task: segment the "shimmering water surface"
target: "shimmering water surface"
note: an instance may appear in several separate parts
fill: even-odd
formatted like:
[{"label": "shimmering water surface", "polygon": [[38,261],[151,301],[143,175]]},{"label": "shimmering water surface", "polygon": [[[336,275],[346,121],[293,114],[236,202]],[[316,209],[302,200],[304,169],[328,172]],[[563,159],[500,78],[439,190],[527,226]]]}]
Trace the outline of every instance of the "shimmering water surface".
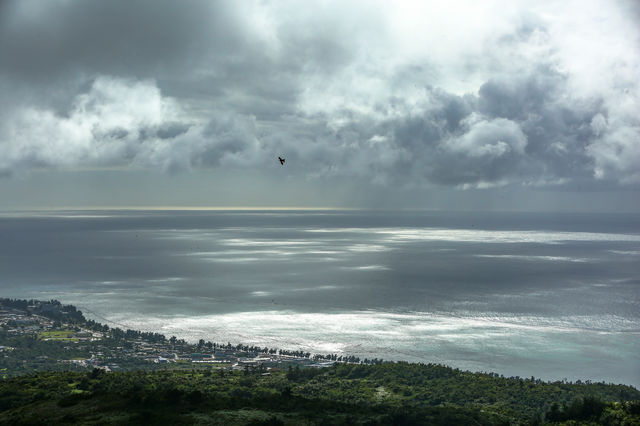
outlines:
[{"label": "shimmering water surface", "polygon": [[344,211],[76,211],[47,213],[6,213],[0,216],[0,283],[2,296],[59,300],[77,305],[88,317],[110,324],[196,339],[357,355],[363,357],[445,363],[460,368],[547,379],[589,379],[640,385],[640,219],[635,215],[592,215],[501,213],[407,213]]}]

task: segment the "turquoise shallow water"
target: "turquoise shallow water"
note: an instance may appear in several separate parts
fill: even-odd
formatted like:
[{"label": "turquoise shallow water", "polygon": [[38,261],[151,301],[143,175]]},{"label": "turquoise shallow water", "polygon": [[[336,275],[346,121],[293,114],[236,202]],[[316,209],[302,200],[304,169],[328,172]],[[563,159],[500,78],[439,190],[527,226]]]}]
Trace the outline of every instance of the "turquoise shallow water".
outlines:
[{"label": "turquoise shallow water", "polygon": [[365,357],[445,363],[466,369],[548,379],[586,379],[640,385],[640,225],[633,215],[576,215],[353,212],[94,212],[12,213],[0,217],[0,284],[4,296],[55,299],[78,305],[88,316],[103,322],[197,339],[251,343],[265,346],[354,354]]}]

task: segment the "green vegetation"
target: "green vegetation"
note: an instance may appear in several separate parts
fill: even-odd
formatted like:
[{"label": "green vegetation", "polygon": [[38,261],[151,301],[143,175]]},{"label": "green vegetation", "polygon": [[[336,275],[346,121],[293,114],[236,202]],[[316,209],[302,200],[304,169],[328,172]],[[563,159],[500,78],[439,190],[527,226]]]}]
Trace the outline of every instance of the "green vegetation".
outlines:
[{"label": "green vegetation", "polygon": [[38,334],[38,338],[42,340],[47,340],[78,341],[79,339],[73,330],[57,330],[53,331],[48,331],[42,332]]},{"label": "green vegetation", "polygon": [[[52,302],[0,299],[0,425],[43,424],[183,424],[314,425],[318,424],[371,425],[448,424],[452,425],[567,424],[640,425],[640,391],[630,386],[587,382],[546,382],[535,378],[505,377],[490,373],[473,373],[436,364],[419,364],[384,362],[378,359],[364,360],[344,355],[314,355],[302,352],[200,341],[193,344],[172,336],[114,328],[86,319],[75,307]],[[314,361],[336,362],[331,368],[312,368]]]},{"label": "green vegetation", "polygon": [[344,424],[434,424],[471,425],[538,424],[553,422],[557,424],[590,424],[627,425],[640,424],[640,402],[640,392],[631,387],[620,385],[547,383],[529,379],[500,378],[495,375],[465,372],[444,366],[401,363],[387,363],[373,366],[341,364],[325,369],[292,369],[263,374],[257,371],[229,372],[224,370],[127,372],[105,373],[97,369],[87,373],[47,372],[0,381],[0,423],[13,425],[41,423],[128,424],[243,424],[266,425]]}]

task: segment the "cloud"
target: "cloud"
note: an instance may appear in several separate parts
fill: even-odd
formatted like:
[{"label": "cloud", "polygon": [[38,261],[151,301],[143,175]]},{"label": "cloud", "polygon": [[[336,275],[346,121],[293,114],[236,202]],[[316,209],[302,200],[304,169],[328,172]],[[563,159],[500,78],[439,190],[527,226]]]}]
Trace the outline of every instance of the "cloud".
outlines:
[{"label": "cloud", "polygon": [[303,8],[293,2],[193,2],[187,6],[173,2],[35,1],[3,3],[0,24],[0,56],[13,58],[0,64],[0,90],[7,101],[0,108],[0,176],[35,168],[124,167],[161,169],[173,173],[201,168],[268,168],[277,154],[288,158],[287,171],[302,179],[361,178],[381,185],[481,187],[501,185],[636,185],[640,183],[640,82],[640,34],[632,20],[638,10],[616,2],[513,2],[507,7],[502,4],[393,2],[313,3]]},{"label": "cloud", "polygon": [[150,82],[137,82],[108,78],[99,78],[94,81],[89,91],[77,96],[66,115],[57,115],[52,110],[29,107],[20,108],[2,122],[2,137],[0,148],[4,154],[0,160],[0,167],[6,169],[22,167],[99,166],[118,165],[125,159],[135,157],[138,146],[144,145],[147,133],[155,131],[168,121],[177,108],[172,102],[162,98],[158,89]]},{"label": "cloud", "polygon": [[588,154],[595,159],[595,177],[601,179],[617,175],[623,183],[640,183],[640,122],[635,124],[614,122],[611,126],[602,115],[598,115],[593,118],[591,125],[598,138],[587,147]]},{"label": "cloud", "polygon": [[1,171],[23,168],[54,167],[86,168],[111,166],[160,167],[169,172],[185,171],[194,166],[210,167],[219,165],[226,158],[232,163],[236,157],[252,149],[255,144],[251,119],[217,117],[205,124],[190,124],[181,119],[182,110],[175,100],[163,96],[153,81],[127,80],[109,77],[100,77],[94,81],[87,92],[76,96],[69,111],[61,116],[47,109],[21,108],[9,119],[3,121],[0,166]]},{"label": "cloud", "polygon": [[13,60],[3,64],[3,73],[34,83],[68,76],[78,72],[124,75],[128,77],[154,75],[165,76],[202,62],[198,58],[206,45],[219,54],[230,52],[242,45],[240,22],[236,15],[238,9],[215,2],[193,2],[187,7],[171,1],[141,1],[133,3],[120,0],[105,2],[92,0],[80,1],[55,0],[44,3],[34,0],[5,3],[0,29],[0,52]]}]

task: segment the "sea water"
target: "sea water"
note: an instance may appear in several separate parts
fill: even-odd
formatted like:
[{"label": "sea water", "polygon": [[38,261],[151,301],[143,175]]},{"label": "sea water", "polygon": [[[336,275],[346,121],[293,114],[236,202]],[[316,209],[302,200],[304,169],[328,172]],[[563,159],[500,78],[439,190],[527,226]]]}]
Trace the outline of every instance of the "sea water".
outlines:
[{"label": "sea water", "polygon": [[53,299],[76,305],[88,317],[113,326],[159,332],[195,341],[199,339],[374,358],[442,363],[464,369],[551,380],[589,380],[640,385],[640,220],[637,215],[443,212],[294,211],[62,211],[5,213],[0,216],[0,297]]}]

